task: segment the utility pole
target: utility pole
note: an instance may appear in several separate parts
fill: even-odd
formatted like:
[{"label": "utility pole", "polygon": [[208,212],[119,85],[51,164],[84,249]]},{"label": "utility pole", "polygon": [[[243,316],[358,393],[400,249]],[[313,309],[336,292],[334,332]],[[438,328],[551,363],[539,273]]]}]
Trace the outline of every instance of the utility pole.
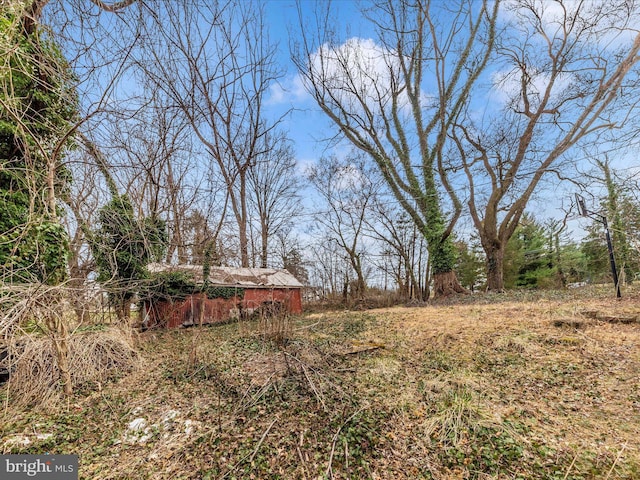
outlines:
[{"label": "utility pole", "polygon": [[583,217],[588,217],[600,222],[603,224],[605,231],[611,269],[614,283],[616,290],[616,297],[621,299],[621,293],[618,274],[616,265],[611,237],[607,219],[605,215],[587,210],[585,205],[584,198],[580,195],[576,193],[575,195],[579,214]]}]

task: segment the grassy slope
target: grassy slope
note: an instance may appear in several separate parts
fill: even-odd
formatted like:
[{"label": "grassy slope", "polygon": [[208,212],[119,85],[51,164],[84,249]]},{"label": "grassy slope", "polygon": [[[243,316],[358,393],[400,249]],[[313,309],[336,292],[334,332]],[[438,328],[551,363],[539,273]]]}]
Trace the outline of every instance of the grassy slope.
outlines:
[{"label": "grassy slope", "polygon": [[[16,411],[6,401],[0,417],[0,445],[4,453],[78,453],[81,461],[81,479],[128,478],[348,478],[609,479],[640,478],[640,323],[622,324],[590,319],[582,313],[588,310],[615,317],[640,315],[640,297],[631,295],[619,302],[593,293],[588,297],[570,295],[472,297],[455,304],[308,315],[295,320],[287,344],[280,348],[264,338],[257,322],[179,331],[146,333],[138,338],[146,367],[117,381],[81,392],[58,412]],[[146,422],[136,433],[128,428],[136,418]],[[565,320],[570,326],[555,326]]]}]

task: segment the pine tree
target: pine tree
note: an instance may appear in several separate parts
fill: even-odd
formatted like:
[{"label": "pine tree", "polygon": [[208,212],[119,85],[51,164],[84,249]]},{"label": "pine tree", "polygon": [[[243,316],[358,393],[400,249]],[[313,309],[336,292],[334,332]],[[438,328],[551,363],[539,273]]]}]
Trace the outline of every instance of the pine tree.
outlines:
[{"label": "pine tree", "polygon": [[524,214],[513,235],[508,242],[505,255],[504,270],[504,283],[506,288],[521,287],[534,288],[547,286],[551,283],[551,279],[554,275],[553,262],[547,234],[544,227],[537,222],[531,215]]},{"label": "pine tree", "polygon": [[457,250],[457,255],[456,272],[462,286],[473,292],[486,277],[483,278],[483,274],[485,262],[484,256],[478,243],[474,245],[458,239],[455,243]]}]

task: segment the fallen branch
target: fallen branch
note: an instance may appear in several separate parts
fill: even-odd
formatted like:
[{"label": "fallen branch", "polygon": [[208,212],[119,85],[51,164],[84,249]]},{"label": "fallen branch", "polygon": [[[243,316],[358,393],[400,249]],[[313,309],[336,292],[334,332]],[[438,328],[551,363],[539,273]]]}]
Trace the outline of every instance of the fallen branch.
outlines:
[{"label": "fallen branch", "polygon": [[307,381],[317,400],[321,405],[324,411],[328,411],[323,398],[320,391],[316,387],[309,374],[307,367],[307,365],[295,356],[288,353],[289,352],[284,352],[286,356],[290,357],[298,362]]},{"label": "fallen branch", "polygon": [[616,316],[603,314],[596,310],[586,310],[581,312],[582,315],[589,318],[609,323],[619,323],[623,324],[640,323],[640,318],[636,315],[618,315]]},{"label": "fallen branch", "polygon": [[222,479],[227,478],[230,474],[234,472],[241,463],[248,459],[250,463],[252,462],[269,432],[278,419],[277,416],[267,428],[262,435],[251,455],[246,455],[239,460],[220,478]]},{"label": "fallen branch", "polygon": [[616,466],[627,446],[626,442],[620,450],[605,479],[605,480],[609,479]]},{"label": "fallen branch", "polygon": [[249,459],[249,462],[252,462],[255,456],[259,450],[262,444],[269,432],[272,427],[276,422],[279,418],[275,418],[267,428],[262,435],[259,441]]},{"label": "fallen branch", "polygon": [[371,343],[362,345],[358,344],[353,344],[354,349],[344,353],[344,355],[350,355],[382,349],[386,348],[385,344],[377,343]]}]

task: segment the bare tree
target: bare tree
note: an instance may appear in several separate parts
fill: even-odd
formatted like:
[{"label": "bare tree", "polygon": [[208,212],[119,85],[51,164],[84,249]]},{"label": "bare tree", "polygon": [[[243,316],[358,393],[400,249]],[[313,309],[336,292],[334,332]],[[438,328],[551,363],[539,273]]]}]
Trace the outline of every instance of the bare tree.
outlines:
[{"label": "bare tree", "polygon": [[318,25],[311,29],[301,23],[304,39],[295,60],[309,92],[345,138],[374,161],[397,200],[427,240],[434,277],[434,288],[437,296],[463,291],[456,278],[454,248],[450,235],[463,207],[453,195],[452,215],[447,217],[443,210],[441,195],[453,189],[441,164],[448,131],[458,114],[470,100],[470,92],[489,60],[493,44],[499,2],[456,1],[455,6],[447,2],[390,0],[372,3],[372,8],[365,15],[377,32],[376,41],[353,38],[338,44],[331,34],[335,20],[328,14],[318,16]]},{"label": "bare tree", "polygon": [[150,82],[165,93],[187,118],[194,134],[204,146],[211,162],[223,178],[230,207],[237,225],[241,264],[249,267],[249,172],[265,153],[264,149],[270,145],[264,139],[277,125],[279,120],[268,120],[264,113],[264,101],[270,85],[280,74],[274,59],[276,48],[270,41],[262,19],[262,7],[254,2],[233,1],[222,4],[195,5],[188,1],[159,3],[156,10],[148,14],[147,34],[150,41],[143,53],[151,60],[140,59],[139,63]]},{"label": "bare tree", "polygon": [[[0,51],[3,65],[0,81],[0,106],[2,129],[0,141],[0,187],[11,195],[3,195],[3,207],[10,215],[4,215],[1,233],[3,246],[10,245],[10,255],[5,256],[3,251],[2,274],[3,297],[12,305],[23,305],[32,301],[42,308],[41,316],[53,343],[62,389],[67,396],[72,392],[68,355],[68,326],[63,314],[64,289],[58,287],[66,278],[66,254],[68,250],[68,238],[62,227],[60,216],[60,203],[68,192],[68,172],[63,163],[64,156],[83,118],[78,111],[77,91],[69,64],[61,54],[55,39],[47,38],[48,32],[41,22],[41,13],[48,1],[14,2],[2,7]],[[16,315],[4,317],[17,323],[29,315],[29,308]],[[19,265],[27,260],[30,265]]]},{"label": "bare tree", "polygon": [[[75,126],[74,118],[76,99],[68,66],[53,43],[45,41],[44,31],[34,13],[19,1],[0,10],[0,136],[0,284],[3,290],[3,311],[9,311],[15,306],[27,303],[38,287],[47,292],[38,298],[38,303],[43,306],[41,319],[53,343],[61,385],[66,396],[72,394],[68,360],[67,325],[61,314],[63,297],[58,286],[66,280],[65,257],[68,251],[68,238],[60,223],[59,200],[68,184],[62,160]],[[30,318],[28,309],[2,319],[7,329],[13,331],[19,322]]]},{"label": "bare tree", "polygon": [[351,275],[352,269],[348,257],[344,252],[344,249],[338,245],[336,241],[327,241],[326,238],[321,238],[307,247],[308,253],[310,259],[309,282],[311,286],[320,290],[319,295],[324,299],[337,300],[341,295],[345,303],[348,299],[348,292],[351,281]]},{"label": "bare tree", "polygon": [[279,231],[275,236],[277,240],[277,254],[280,260],[280,266],[291,273],[303,284],[308,285],[309,283],[308,260],[303,254],[304,249],[299,240],[296,236],[292,228],[286,228]]},{"label": "bare tree", "polygon": [[69,156],[67,163],[74,179],[69,192],[65,199],[67,214],[61,219],[70,233],[69,277],[68,286],[71,290],[70,299],[79,322],[87,324],[90,320],[92,293],[88,288],[88,284],[91,273],[95,271],[95,263],[87,243],[87,229],[97,221],[96,214],[100,206],[105,203],[106,195],[100,181],[101,175],[100,171],[84,149],[77,148]]},{"label": "bare tree", "polygon": [[118,122],[113,122],[109,138],[110,166],[128,193],[137,210],[137,217],[162,218],[167,224],[169,231],[169,243],[166,256],[167,262],[177,258],[178,263],[186,263],[188,246],[185,238],[185,220],[190,214],[191,207],[199,204],[203,197],[201,171],[193,160],[196,153],[193,148],[190,128],[181,111],[173,107],[157,89],[150,89],[142,100],[143,104],[131,118]]},{"label": "bare tree", "polygon": [[356,298],[360,298],[364,295],[366,288],[365,272],[363,264],[364,236],[365,221],[374,200],[378,185],[375,182],[375,175],[370,175],[362,155],[355,155],[341,160],[334,156],[322,159],[315,165],[309,168],[308,179],[323,201],[314,215],[315,221],[324,228],[323,232],[327,241],[334,241],[345,252],[355,276],[351,294]]},{"label": "bare tree", "polygon": [[262,148],[263,154],[258,156],[254,165],[248,170],[249,200],[251,211],[257,218],[256,224],[260,235],[260,266],[264,268],[269,267],[270,240],[291,225],[295,216],[301,211],[301,205],[299,201],[300,179],[296,171],[297,165],[292,146],[285,136],[275,133],[264,136],[263,141],[267,144]]},{"label": "bare tree", "polygon": [[496,51],[496,66],[490,93],[494,99],[493,106],[502,102],[503,108],[497,113],[485,110],[483,116],[471,108],[458,118],[452,136],[458,148],[452,159],[453,166],[458,168],[461,159],[468,186],[468,207],[487,259],[487,283],[490,290],[503,290],[503,266],[505,249],[534,193],[549,174],[554,173],[561,177],[571,164],[569,154],[575,145],[596,149],[598,144],[614,145],[628,142],[630,134],[635,134],[639,88],[637,66],[640,59],[640,36],[637,31],[638,7],[625,1],[609,3],[593,2],[538,2],[515,0],[504,11],[509,27],[502,32]]},{"label": "bare tree", "polygon": [[[27,147],[20,155],[25,163],[24,175],[33,179],[39,178],[44,170],[44,188],[34,188],[40,181],[22,185],[20,194],[31,196],[28,221],[39,225],[38,229],[49,232],[61,245],[67,241],[65,233],[49,227],[61,225],[60,213],[62,200],[72,207],[73,202],[65,185],[69,171],[64,164],[70,141],[90,115],[82,110],[78,98],[82,93],[78,73],[72,60],[63,57],[57,46],[63,41],[60,32],[45,27],[42,22],[43,11],[50,0],[33,0],[24,2],[11,2],[7,8],[2,7],[3,27],[10,30],[15,26],[19,27],[23,39],[3,34],[3,40],[12,40],[14,44],[2,44],[0,57],[9,67],[10,75],[1,75],[2,105],[3,116],[7,113],[17,125],[16,136],[17,142]],[[12,304],[3,319],[17,322],[25,318],[42,318],[52,341],[62,388],[65,395],[71,395],[72,389],[68,342],[69,338],[68,321],[64,312],[64,296],[70,294],[66,286],[49,287],[36,283],[24,286],[7,284],[2,296]],[[131,5],[134,0],[126,0],[114,3],[91,0],[102,11],[116,11]],[[20,87],[28,89],[28,95],[16,94],[13,78],[15,74],[23,77]],[[30,43],[31,59],[15,61],[25,43]],[[75,235],[73,239],[74,254],[70,258],[78,260],[80,235]],[[41,215],[37,215],[35,205],[42,198],[44,208]],[[30,114],[22,115],[17,108],[24,101]],[[71,273],[76,273],[81,268],[78,261],[71,264]],[[49,276],[45,283],[59,283],[62,278]],[[11,69],[31,64],[30,69],[18,72]],[[36,125],[28,125],[29,119],[35,114]],[[61,249],[58,261],[67,260]],[[17,243],[34,241],[26,236]],[[43,171],[38,163],[45,166]],[[38,162],[33,161],[38,156]]]},{"label": "bare tree", "polygon": [[[28,30],[34,27],[40,20],[44,9],[51,3],[55,3],[55,0],[30,0],[32,1],[21,2],[26,5],[24,19],[25,17],[25,28]],[[114,13],[127,8],[136,2],[138,0],[122,0],[113,2],[98,0],[78,0],[81,6],[82,2],[89,4],[89,2],[99,9],[110,13]]]},{"label": "bare tree", "polygon": [[382,246],[382,263],[381,267],[386,275],[391,275],[398,288],[398,292],[401,298],[406,299],[429,300],[429,283],[428,254],[424,237],[418,230],[415,224],[395,201],[379,194],[371,205],[370,214],[365,219],[367,228],[365,234]]}]

